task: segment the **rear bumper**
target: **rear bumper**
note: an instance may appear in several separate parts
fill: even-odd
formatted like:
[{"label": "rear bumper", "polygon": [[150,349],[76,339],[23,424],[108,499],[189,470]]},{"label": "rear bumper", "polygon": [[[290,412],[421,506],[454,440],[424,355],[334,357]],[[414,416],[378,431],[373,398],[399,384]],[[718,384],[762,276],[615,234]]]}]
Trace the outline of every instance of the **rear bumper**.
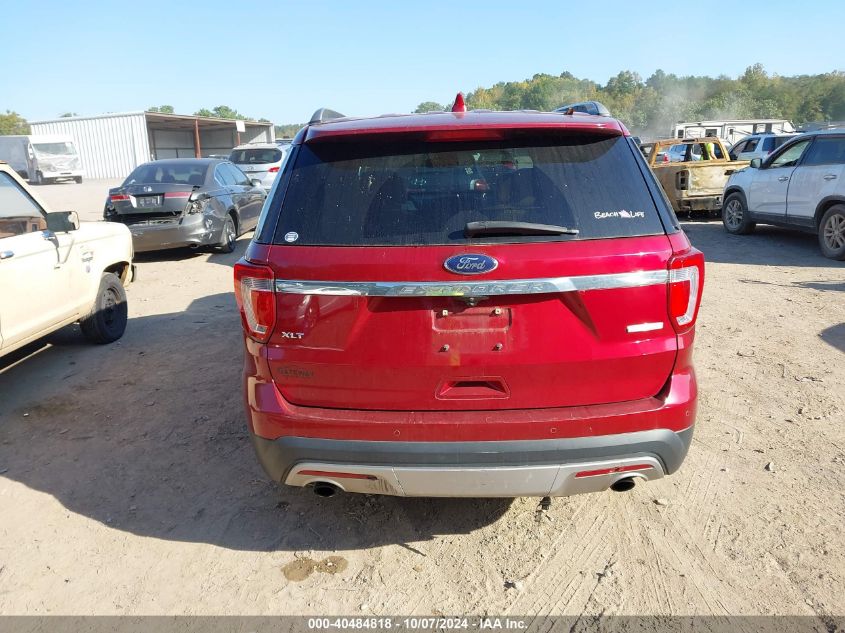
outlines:
[{"label": "rear bumper", "polygon": [[66,170],[60,170],[56,171],[42,170],[42,177],[46,179],[67,179],[85,177],[85,172],[81,169],[70,169]]},{"label": "rear bumper", "polygon": [[467,442],[381,442],[291,437],[268,440],[252,435],[259,461],[272,480],[294,486],[305,486],[319,482],[332,484],[344,491],[398,496],[463,497],[561,496],[606,490],[617,480],[630,477],[650,481],[671,473],[679,468],[690,446],[693,431],[691,427],[679,432],[660,429],[614,435],[545,440]]},{"label": "rear bumper", "polygon": [[[284,398],[268,374],[266,361],[261,357],[261,345],[246,338],[244,397],[249,427],[260,463],[273,481],[299,486],[326,480],[347,491],[414,496],[512,496],[563,495],[604,490],[622,476],[634,476],[649,480],[673,473],[680,467],[689,447],[696,415],[697,389],[694,371],[689,364],[693,334],[679,336],[681,345],[675,371],[657,396],[626,402],[561,408],[460,411],[382,411],[320,408],[295,405]],[[582,471],[613,469],[645,464],[652,466],[638,471],[618,471],[592,477],[574,477]],[[361,476],[349,478],[303,475],[299,471],[348,472]]]},{"label": "rear bumper", "polygon": [[680,211],[719,211],[722,207],[722,197],[720,193],[719,195],[710,195],[679,198],[677,202]]},{"label": "rear bumper", "polygon": [[129,225],[128,227],[132,235],[134,252],[142,252],[189,246],[215,245],[219,242],[222,229],[222,220],[212,215],[196,214],[183,216],[179,224],[147,225]]}]

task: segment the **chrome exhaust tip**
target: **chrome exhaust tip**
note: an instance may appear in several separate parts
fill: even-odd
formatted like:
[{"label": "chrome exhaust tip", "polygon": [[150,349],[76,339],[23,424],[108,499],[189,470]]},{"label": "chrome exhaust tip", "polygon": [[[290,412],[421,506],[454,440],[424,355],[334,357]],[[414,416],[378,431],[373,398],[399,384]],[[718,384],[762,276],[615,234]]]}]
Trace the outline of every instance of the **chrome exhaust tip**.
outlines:
[{"label": "chrome exhaust tip", "polygon": [[618,480],[611,484],[610,489],[616,492],[626,492],[632,490],[635,486],[635,479],[632,477],[627,477]]},{"label": "chrome exhaust tip", "polygon": [[316,482],[313,486],[313,491],[316,495],[320,497],[327,498],[331,497],[341,491],[336,485],[326,482]]}]

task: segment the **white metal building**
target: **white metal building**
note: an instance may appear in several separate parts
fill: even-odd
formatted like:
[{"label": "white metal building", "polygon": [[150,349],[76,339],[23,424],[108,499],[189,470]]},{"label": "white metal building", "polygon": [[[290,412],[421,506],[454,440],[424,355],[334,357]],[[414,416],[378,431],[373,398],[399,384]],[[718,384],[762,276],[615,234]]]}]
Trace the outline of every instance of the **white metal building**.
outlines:
[{"label": "white metal building", "polygon": [[157,113],[139,111],[87,117],[72,117],[30,122],[31,134],[51,134],[69,136],[74,140],[87,178],[123,178],[137,166],[150,160],[180,157],[200,157],[212,154],[228,154],[233,147],[241,143],[260,142],[273,142],[275,137],[273,124],[268,122],[243,121],[244,132],[237,131],[237,122],[233,120]]}]

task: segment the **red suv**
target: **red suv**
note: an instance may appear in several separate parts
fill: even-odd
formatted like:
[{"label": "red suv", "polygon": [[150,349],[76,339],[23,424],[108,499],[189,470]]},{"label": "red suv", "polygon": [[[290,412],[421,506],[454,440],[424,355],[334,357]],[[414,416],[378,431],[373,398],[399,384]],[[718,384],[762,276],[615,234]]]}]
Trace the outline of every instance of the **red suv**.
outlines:
[{"label": "red suv", "polygon": [[251,433],[260,462],[273,480],[295,486],[311,486],[323,497],[339,491],[415,496],[556,496],[633,487],[635,479],[653,480],[678,470],[690,445],[696,410],[696,383],[692,363],[692,345],[704,274],[703,254],[692,248],[637,146],[618,120],[583,114],[524,112],[446,112],[353,119],[320,110],[293,142],[292,152],[267,201],[253,241],[235,268],[235,289],[245,332],[244,395]]}]

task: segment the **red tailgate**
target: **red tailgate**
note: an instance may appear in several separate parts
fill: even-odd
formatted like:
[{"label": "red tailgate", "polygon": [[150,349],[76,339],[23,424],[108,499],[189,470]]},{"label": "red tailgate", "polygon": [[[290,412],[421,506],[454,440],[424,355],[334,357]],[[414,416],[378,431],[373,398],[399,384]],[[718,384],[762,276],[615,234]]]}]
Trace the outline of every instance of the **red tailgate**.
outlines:
[{"label": "red tailgate", "polygon": [[[668,320],[666,270],[672,251],[667,236],[548,243],[398,248],[252,246],[249,259],[270,262],[276,281],[276,325],[265,354],[275,382],[285,399],[298,405],[379,410],[466,410],[557,407],[627,401],[653,396],[662,388],[673,367],[677,347],[676,336]],[[343,296],[340,291],[362,292],[361,282],[444,282],[440,292],[461,291],[481,282],[554,279],[565,290],[543,294],[540,286],[503,286],[517,294],[491,295],[476,302],[452,296]],[[448,257],[466,252],[495,257],[499,264],[494,272],[469,278],[446,271],[443,264]],[[307,288],[299,290],[289,282],[308,280]],[[492,285],[487,289],[494,293],[503,290]]]}]

